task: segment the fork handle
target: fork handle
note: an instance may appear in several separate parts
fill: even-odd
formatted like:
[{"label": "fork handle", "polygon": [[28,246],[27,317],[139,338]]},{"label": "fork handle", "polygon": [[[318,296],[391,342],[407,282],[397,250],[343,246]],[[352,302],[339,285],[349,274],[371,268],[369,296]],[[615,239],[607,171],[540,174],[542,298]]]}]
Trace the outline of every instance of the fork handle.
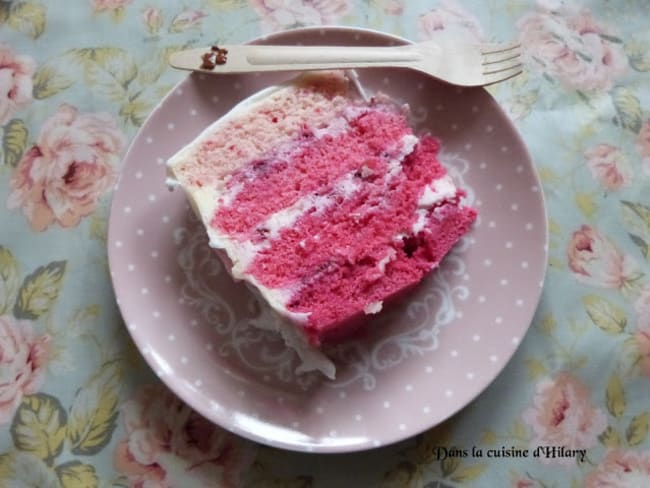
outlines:
[{"label": "fork handle", "polygon": [[216,66],[213,70],[201,68],[203,54],[209,52],[211,48],[199,48],[176,52],[171,55],[169,62],[172,67],[179,69],[220,73],[238,73],[256,71],[275,71],[378,67],[411,67],[423,59],[423,54],[412,45],[384,47],[330,46],[284,46],[254,45],[225,45],[220,47],[228,50],[226,63]]}]

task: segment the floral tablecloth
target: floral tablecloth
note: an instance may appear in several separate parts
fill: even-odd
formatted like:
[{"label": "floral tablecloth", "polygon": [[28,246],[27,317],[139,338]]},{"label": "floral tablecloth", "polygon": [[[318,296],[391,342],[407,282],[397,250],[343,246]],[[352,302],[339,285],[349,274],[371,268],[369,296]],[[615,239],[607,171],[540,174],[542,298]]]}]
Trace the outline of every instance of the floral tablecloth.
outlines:
[{"label": "floral tablecloth", "polygon": [[[143,487],[237,486],[267,487],[380,486],[390,487],[507,486],[526,487],[575,486],[650,487],[650,30],[650,3],[645,0],[596,1],[450,0],[115,0],[17,0],[0,2],[0,324],[0,486]],[[524,47],[526,73],[490,90],[509,114],[528,145],[544,185],[550,230],[549,267],[542,299],[532,325],[514,358],[493,384],[473,403],[442,425],[399,444],[359,453],[340,455],[299,454],[256,445],[213,426],[174,397],[149,370],[131,342],[117,309],[110,281],[105,241],[111,193],[128,143],[157,102],[184,75],[165,66],[168,54],[181,48],[218,42],[241,42],[266,32],[318,23],[372,27],[419,41],[458,34],[466,39],[504,41],[517,37]]]}]

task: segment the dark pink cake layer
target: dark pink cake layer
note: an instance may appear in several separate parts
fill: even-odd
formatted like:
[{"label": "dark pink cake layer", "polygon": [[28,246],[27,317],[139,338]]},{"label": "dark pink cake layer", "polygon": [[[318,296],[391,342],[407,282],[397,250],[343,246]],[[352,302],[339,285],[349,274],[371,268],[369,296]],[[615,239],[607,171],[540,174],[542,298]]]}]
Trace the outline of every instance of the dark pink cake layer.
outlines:
[{"label": "dark pink cake layer", "polygon": [[233,174],[227,186],[228,191],[240,187],[236,196],[228,206],[220,207],[212,222],[213,226],[231,234],[245,233],[254,229],[273,213],[291,206],[302,196],[331,190],[332,184],[342,176],[361,167],[375,165],[383,157],[389,157],[394,153],[396,144],[405,135],[412,133],[403,116],[380,107],[360,114],[349,120],[347,130],[340,134],[328,134],[316,139],[312,128],[306,127],[298,140],[294,141],[295,152],[285,155],[269,155],[265,158],[252,161]]},{"label": "dark pink cake layer", "polygon": [[299,284],[287,307],[290,311],[310,313],[306,329],[312,341],[317,344],[330,337],[346,336],[340,331],[341,323],[350,320],[370,303],[384,301],[404,289],[417,283],[436,265],[467,230],[475,218],[475,210],[458,207],[459,192],[452,198],[441,201],[427,210],[427,223],[419,233],[413,233],[418,200],[425,185],[445,175],[445,170],[436,160],[438,145],[432,138],[424,138],[402,164],[402,171],[386,182],[383,177],[386,163],[378,163],[376,175],[362,178],[363,186],[351,198],[343,199],[323,214],[309,213],[303,216],[291,227],[283,230],[267,249],[261,251],[247,271],[269,288],[283,288]]}]

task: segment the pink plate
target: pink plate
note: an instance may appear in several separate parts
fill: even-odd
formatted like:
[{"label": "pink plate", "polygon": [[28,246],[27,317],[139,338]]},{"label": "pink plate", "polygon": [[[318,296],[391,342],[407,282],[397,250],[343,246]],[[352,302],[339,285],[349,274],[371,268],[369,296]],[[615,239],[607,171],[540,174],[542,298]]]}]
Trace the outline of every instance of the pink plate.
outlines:
[{"label": "pink plate", "polygon": [[[468,199],[479,211],[478,223],[437,269],[403,302],[393,304],[375,318],[368,336],[327,350],[337,365],[337,379],[331,382],[318,374],[294,375],[298,358],[273,335],[250,326],[264,309],[242,284],[233,283],[211,250],[181,191],[169,192],[165,185],[165,160],[241,99],[293,74],[191,75],[176,86],[145,122],[130,148],[112,204],[108,243],[111,272],[118,302],[130,333],[145,359],[167,385],[195,410],[224,428],[261,443],[294,450],[321,452],[347,452],[393,443],[433,427],[464,407],[497,377],[527,331],[540,296],[547,260],[547,234],[544,202],[538,178],[523,143],[504,113],[485,90],[452,87],[417,72],[394,69],[360,70],[361,81],[369,92],[381,91],[409,104],[419,132],[429,132],[441,139],[444,161],[459,184],[469,189]],[[270,36],[258,42],[357,45],[400,44],[404,40],[373,31],[331,27],[294,30]]]}]

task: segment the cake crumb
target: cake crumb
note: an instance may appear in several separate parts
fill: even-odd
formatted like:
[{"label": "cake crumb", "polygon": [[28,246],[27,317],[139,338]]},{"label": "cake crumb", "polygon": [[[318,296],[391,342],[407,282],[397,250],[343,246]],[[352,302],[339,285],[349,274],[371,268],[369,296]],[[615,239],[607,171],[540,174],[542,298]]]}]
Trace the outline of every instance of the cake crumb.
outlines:
[{"label": "cake crumb", "polygon": [[203,54],[201,58],[202,60],[201,69],[206,69],[210,70],[214,69],[218,65],[224,65],[227,61],[228,49],[222,48],[216,45],[212,45],[210,51]]}]

